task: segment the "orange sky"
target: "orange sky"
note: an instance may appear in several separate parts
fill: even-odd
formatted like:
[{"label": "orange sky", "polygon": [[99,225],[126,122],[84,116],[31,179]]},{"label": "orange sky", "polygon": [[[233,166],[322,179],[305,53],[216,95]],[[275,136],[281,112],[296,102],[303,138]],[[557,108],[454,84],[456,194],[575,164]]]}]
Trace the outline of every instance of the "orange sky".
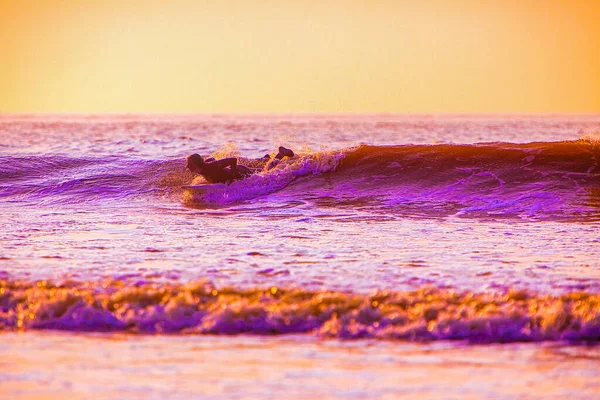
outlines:
[{"label": "orange sky", "polygon": [[0,0],[0,112],[600,112],[600,0],[451,1],[323,1],[81,0]]}]

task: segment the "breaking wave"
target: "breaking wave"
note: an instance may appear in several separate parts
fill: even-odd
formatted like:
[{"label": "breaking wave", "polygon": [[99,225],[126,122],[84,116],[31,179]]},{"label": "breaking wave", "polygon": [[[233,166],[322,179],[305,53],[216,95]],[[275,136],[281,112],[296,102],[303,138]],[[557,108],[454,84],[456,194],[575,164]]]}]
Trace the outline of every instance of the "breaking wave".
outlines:
[{"label": "breaking wave", "polygon": [[[317,175],[335,170],[344,156],[344,152],[327,152],[323,151],[298,156],[290,160],[284,159],[272,168],[263,170],[243,180],[235,181],[216,190],[198,194],[193,190],[186,190],[184,194],[184,202],[191,205],[196,204],[229,204],[249,200],[276,192],[283,189],[301,177]],[[191,184],[200,184],[205,183],[204,178],[198,177]],[[262,167],[260,165],[252,165],[257,162],[253,160],[244,160],[246,165]]]},{"label": "breaking wave", "polygon": [[[441,145],[363,146],[337,151],[310,153],[282,163],[282,167],[260,173],[249,178],[207,193],[198,194],[191,191],[185,193],[184,200],[188,205],[224,205],[249,200],[283,190],[278,197],[292,201],[304,201],[327,207],[346,207],[391,215],[445,217],[450,216],[475,217],[600,220],[600,149],[592,139],[586,137],[578,141],[528,144],[493,143],[466,145]],[[192,184],[202,183],[202,178],[197,178]]]},{"label": "breaking wave", "polygon": [[309,291],[298,288],[271,287],[250,289],[218,288],[205,281],[180,284],[112,281],[96,282],[61,282],[0,280],[0,331],[53,329],[72,331],[114,331],[151,334],[236,334],[245,333],[265,335],[308,333],[324,337],[334,337],[347,339],[374,338],[418,341],[463,340],[475,343],[493,343],[535,341],[600,341],[600,294],[570,293],[556,296],[513,290],[502,293],[456,292],[444,289],[426,288],[410,292],[379,291],[369,294],[362,294],[328,291]]},{"label": "breaking wave", "polygon": [[[159,195],[192,207],[223,206],[265,197],[277,191],[279,200],[293,200],[325,207],[347,207],[394,216],[473,217],[600,220],[600,148],[592,137],[587,136],[577,141],[531,143],[527,144],[493,143],[461,145],[440,145],[362,146],[332,151],[307,152],[244,180],[235,182],[218,190],[201,194],[182,189],[182,186],[202,184],[204,180],[185,170],[183,159],[151,160],[121,157],[89,158],[70,158],[62,156],[34,157],[1,157],[0,162],[0,198],[46,203],[77,203],[95,201],[118,201],[135,198],[150,199]],[[254,166],[252,160],[240,159],[240,164]]]}]

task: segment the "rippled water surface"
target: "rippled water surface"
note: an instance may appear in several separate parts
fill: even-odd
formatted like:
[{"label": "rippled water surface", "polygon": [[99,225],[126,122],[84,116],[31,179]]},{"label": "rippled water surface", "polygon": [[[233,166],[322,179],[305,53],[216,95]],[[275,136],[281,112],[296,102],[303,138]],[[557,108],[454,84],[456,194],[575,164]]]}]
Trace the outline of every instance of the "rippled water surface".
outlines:
[{"label": "rippled water surface", "polygon": [[403,342],[353,341],[315,341],[299,336],[265,338],[244,336],[230,337],[142,337],[93,335],[77,336],[49,333],[5,334],[0,349],[14,364],[0,363],[0,372],[4,379],[3,388],[17,398],[30,399],[66,397],[86,400],[92,392],[95,398],[162,399],[166,398],[245,399],[265,398],[314,399],[431,399],[526,398],[557,399],[572,398],[595,399],[600,388],[598,366],[600,355],[597,347],[545,344],[539,345],[527,344],[466,346],[443,342],[417,345]]}]

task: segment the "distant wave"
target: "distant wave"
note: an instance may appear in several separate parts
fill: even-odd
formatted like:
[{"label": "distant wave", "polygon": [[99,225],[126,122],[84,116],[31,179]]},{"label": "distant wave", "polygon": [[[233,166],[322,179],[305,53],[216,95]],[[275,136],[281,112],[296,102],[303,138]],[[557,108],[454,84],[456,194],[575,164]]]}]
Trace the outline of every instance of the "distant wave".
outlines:
[{"label": "distant wave", "polygon": [[[180,189],[182,185],[203,183],[203,179],[185,171],[183,159],[161,160],[146,160],[118,156],[99,158],[71,158],[59,156],[0,157],[0,198],[46,203],[74,204],[92,201],[119,201],[125,198],[146,198],[153,196],[163,196],[193,207],[220,206],[250,201],[277,192],[279,198],[306,202],[325,207],[350,207],[392,216],[473,217],[600,220],[600,147],[594,139],[586,138],[578,141],[531,143],[527,144],[493,143],[462,145],[442,145],[362,146],[340,150],[305,153],[274,168],[210,193],[198,194]],[[252,164],[251,160],[241,159],[240,164]]]},{"label": "distant wave", "polygon": [[568,293],[558,296],[542,295],[531,292],[511,290],[504,293],[453,292],[449,290],[426,288],[409,292],[378,291],[369,295],[326,291],[310,291],[299,288],[266,287],[253,289],[217,288],[207,282],[180,284],[112,281],[96,282],[61,282],[0,280],[0,331],[57,329],[71,331],[118,331],[134,333],[207,334],[233,334],[246,333],[266,335],[294,333],[310,333],[322,336],[348,339],[373,338],[419,341],[463,340],[475,343],[497,343],[531,341],[600,341],[600,294]]}]

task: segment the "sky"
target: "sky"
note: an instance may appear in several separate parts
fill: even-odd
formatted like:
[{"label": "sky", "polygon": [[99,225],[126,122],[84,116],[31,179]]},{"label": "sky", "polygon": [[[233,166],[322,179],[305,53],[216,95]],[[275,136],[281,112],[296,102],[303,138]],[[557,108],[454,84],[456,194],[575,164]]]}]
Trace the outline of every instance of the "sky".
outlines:
[{"label": "sky", "polygon": [[600,0],[516,0],[318,1],[87,0],[0,0],[0,112],[213,113],[549,113],[600,113]]}]

